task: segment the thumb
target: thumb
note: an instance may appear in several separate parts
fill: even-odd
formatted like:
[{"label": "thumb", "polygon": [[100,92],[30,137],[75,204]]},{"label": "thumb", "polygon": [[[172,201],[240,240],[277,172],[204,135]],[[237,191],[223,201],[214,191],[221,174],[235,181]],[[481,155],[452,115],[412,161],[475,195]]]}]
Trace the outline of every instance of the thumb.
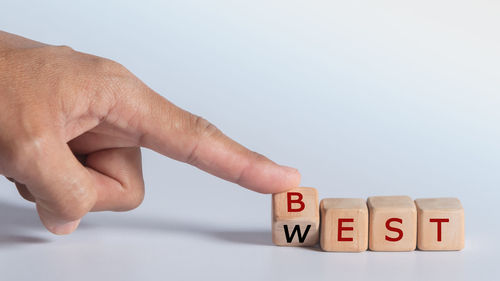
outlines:
[{"label": "thumb", "polygon": [[72,232],[77,228],[81,218],[95,205],[97,195],[90,172],[78,161],[69,148],[67,144],[58,142],[38,139],[22,146],[24,151],[22,159],[17,159],[17,169],[21,169],[22,172],[20,177],[28,189],[35,199],[37,211],[42,222],[48,230],[55,234],[68,234]]}]

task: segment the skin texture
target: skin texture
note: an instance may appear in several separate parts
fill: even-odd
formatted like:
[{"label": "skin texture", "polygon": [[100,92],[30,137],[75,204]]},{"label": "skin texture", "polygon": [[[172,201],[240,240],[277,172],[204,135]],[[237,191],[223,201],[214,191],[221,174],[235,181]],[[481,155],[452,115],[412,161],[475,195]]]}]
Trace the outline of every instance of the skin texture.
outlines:
[{"label": "skin texture", "polygon": [[276,193],[297,187],[300,182],[300,173],[295,169],[278,165],[265,157],[249,150],[229,138],[209,122],[174,105],[148,87],[121,65],[110,60],[79,52],[65,46],[52,46],[0,31],[0,173],[15,183],[20,194],[24,199],[34,202],[41,220],[48,230],[56,234],[69,234],[76,229],[82,217],[89,211],[126,211],[136,208],[143,201],[144,193],[140,147],[146,147],[174,159],[188,163],[214,175],[260,193]]}]

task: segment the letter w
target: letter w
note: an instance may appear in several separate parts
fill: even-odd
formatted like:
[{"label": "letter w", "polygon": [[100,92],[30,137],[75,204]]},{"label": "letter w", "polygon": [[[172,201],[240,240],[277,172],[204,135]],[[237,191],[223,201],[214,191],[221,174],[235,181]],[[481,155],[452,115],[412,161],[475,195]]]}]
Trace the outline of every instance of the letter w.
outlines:
[{"label": "letter w", "polygon": [[288,225],[283,225],[287,242],[287,243],[291,243],[292,242],[296,232],[297,232],[298,239],[300,243],[303,243],[304,242],[306,238],[311,225],[307,225],[303,235],[301,233],[300,227],[299,225],[295,225],[292,231],[291,235],[290,235],[288,227]]}]

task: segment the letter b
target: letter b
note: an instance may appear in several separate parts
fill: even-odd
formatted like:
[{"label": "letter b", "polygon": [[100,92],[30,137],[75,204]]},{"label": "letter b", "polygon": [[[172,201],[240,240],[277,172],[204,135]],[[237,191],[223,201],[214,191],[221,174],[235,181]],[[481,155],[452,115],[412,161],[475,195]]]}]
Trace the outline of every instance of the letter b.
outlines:
[{"label": "letter b", "polygon": [[[305,206],[304,202],[303,201],[303,196],[301,193],[297,192],[287,192],[287,207],[288,212],[300,212],[304,210]],[[295,203],[300,205],[301,206],[297,208],[293,208],[293,205],[291,205]],[[295,199],[291,198],[293,197],[297,197]]]}]

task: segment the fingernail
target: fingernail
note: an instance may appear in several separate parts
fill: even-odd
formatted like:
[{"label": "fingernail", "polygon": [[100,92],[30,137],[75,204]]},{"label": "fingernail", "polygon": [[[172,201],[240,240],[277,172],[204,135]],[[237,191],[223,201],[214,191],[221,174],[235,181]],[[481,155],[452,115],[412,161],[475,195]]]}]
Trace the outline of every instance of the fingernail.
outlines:
[{"label": "fingernail", "polygon": [[65,223],[55,223],[48,226],[49,230],[53,233],[59,235],[63,235],[72,233],[78,226],[80,222],[80,220],[76,220],[74,221],[73,221]]},{"label": "fingernail", "polygon": [[294,173],[296,174],[300,172],[295,168],[287,166],[280,166],[284,169],[289,173]]},{"label": "fingernail", "polygon": [[296,186],[300,185],[301,177],[301,175],[299,171],[295,168],[290,167],[286,166],[282,166],[283,169],[287,172],[289,181],[292,182],[292,185],[296,185]]}]

